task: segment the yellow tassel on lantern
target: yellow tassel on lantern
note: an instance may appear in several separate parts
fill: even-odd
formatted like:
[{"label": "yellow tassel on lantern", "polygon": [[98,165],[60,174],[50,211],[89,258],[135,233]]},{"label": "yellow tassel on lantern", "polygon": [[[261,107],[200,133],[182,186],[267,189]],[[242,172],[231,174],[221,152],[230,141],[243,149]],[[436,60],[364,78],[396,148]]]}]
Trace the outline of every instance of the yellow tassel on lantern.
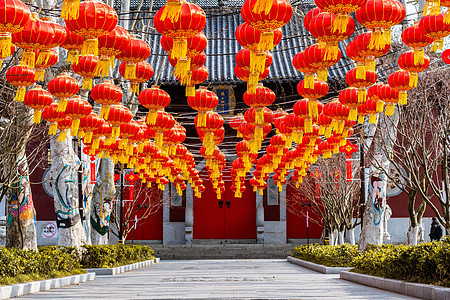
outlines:
[{"label": "yellow tassel on lantern", "polygon": [[62,142],[66,140],[67,134],[67,130],[61,130],[57,140],[58,142]]},{"label": "yellow tassel on lantern", "polygon": [[339,121],[337,126],[336,131],[338,134],[342,134],[345,124],[345,122],[343,121]]},{"label": "yellow tassel on lantern", "polygon": [[63,19],[69,20],[76,19],[79,17],[79,10],[80,0],[64,0],[63,3],[60,17]]},{"label": "yellow tassel on lantern", "polygon": [[72,136],[76,136],[78,135],[78,131],[80,123],[80,119],[73,119],[72,122],[71,130],[71,134]]},{"label": "yellow tassel on lantern", "polygon": [[112,132],[111,136],[113,140],[118,138],[120,135],[120,126],[113,126],[112,128]]},{"label": "yellow tassel on lantern", "polygon": [[[325,60],[336,60],[338,57],[339,52],[338,43],[333,43],[331,44],[327,43],[326,45]],[[319,44],[319,49],[320,47],[320,42]]]},{"label": "yellow tassel on lantern", "polygon": [[400,91],[399,94],[399,105],[406,105],[407,103],[407,92],[405,91]]},{"label": "yellow tassel on lantern", "polygon": [[12,52],[11,54],[12,39],[11,34],[8,32],[1,32],[0,35],[0,56],[4,58],[11,56]]},{"label": "yellow tassel on lantern", "polygon": [[371,114],[369,117],[369,123],[374,124],[376,123],[377,118],[377,114]]},{"label": "yellow tassel on lantern", "polygon": [[17,89],[17,90],[14,100],[18,102],[22,102],[24,101],[24,97],[26,92],[26,88],[24,87],[20,87],[18,88]]},{"label": "yellow tassel on lantern", "polygon": [[379,100],[378,102],[377,100],[376,107],[376,112],[379,113],[383,112],[385,104],[384,102]]},{"label": "yellow tassel on lantern", "polygon": [[265,51],[261,51],[255,52],[256,51],[251,51],[250,58],[250,73],[254,73],[259,74],[264,72],[265,68],[266,57],[266,53]]},{"label": "yellow tassel on lantern", "polygon": [[57,129],[58,124],[55,122],[51,122],[53,123],[50,123],[48,134],[49,135],[56,135]]},{"label": "yellow tassel on lantern", "polygon": [[353,121],[357,120],[357,109],[355,108],[351,108],[349,113],[348,120]]},{"label": "yellow tassel on lantern", "polygon": [[36,110],[34,110],[33,119],[33,123],[39,124],[41,121],[41,117],[42,111],[34,109]]},{"label": "yellow tassel on lantern", "polygon": [[136,64],[134,63],[128,63],[127,61],[125,68],[124,77],[128,80],[136,79]]},{"label": "yellow tassel on lantern", "polygon": [[376,71],[376,63],[375,58],[371,58],[373,57],[369,58],[366,58],[365,60],[365,64],[364,77],[365,75],[365,70],[374,71]]},{"label": "yellow tassel on lantern", "polygon": [[258,0],[252,10],[253,13],[258,14],[264,12],[264,14],[268,15],[270,12],[273,2],[272,0]]},{"label": "yellow tassel on lantern", "polygon": [[358,104],[361,105],[365,103],[367,99],[366,93],[366,89],[364,88],[359,88],[358,91]]},{"label": "yellow tassel on lantern", "polygon": [[260,125],[264,124],[265,123],[264,116],[264,108],[256,108],[255,117],[255,124]]},{"label": "yellow tassel on lantern", "polygon": [[43,69],[37,69],[35,73],[35,80],[38,81],[44,81],[45,70]]},{"label": "yellow tassel on lantern", "polygon": [[444,24],[449,24],[450,22],[450,8],[447,8],[446,12],[444,14]]},{"label": "yellow tassel on lantern", "polygon": [[[256,141],[260,141],[264,140],[264,138],[263,127],[261,126],[256,126],[255,131],[255,139]],[[259,148],[259,143],[257,143],[257,148]]]},{"label": "yellow tassel on lantern", "polygon": [[332,131],[332,127],[330,126],[326,128],[325,131],[324,136],[327,138],[331,136]]},{"label": "yellow tassel on lantern", "polygon": [[109,77],[109,74],[111,66],[111,58],[108,56],[100,56],[99,60],[96,67],[95,71],[94,71],[97,76],[101,75],[101,77]]},{"label": "yellow tassel on lantern", "polygon": [[418,81],[418,73],[414,72],[410,72],[409,86],[412,87],[417,87]]},{"label": "yellow tassel on lantern", "polygon": [[83,89],[88,89],[88,90],[92,89],[92,82],[93,82],[92,78],[84,77],[86,78],[83,78],[82,90]]},{"label": "yellow tassel on lantern", "polygon": [[140,84],[135,82],[132,82],[130,88],[131,93],[133,93],[137,95],[139,95],[140,89]]},{"label": "yellow tassel on lantern", "polygon": [[365,119],[365,115],[359,115],[358,118],[358,123],[360,124],[364,124]]},{"label": "yellow tassel on lantern", "polygon": [[381,30],[377,30],[374,32],[372,32],[371,37],[369,43],[369,49],[375,49],[380,50],[384,48],[386,43],[385,38],[385,36]]},{"label": "yellow tassel on lantern", "polygon": [[60,98],[58,102],[57,112],[65,112],[67,106],[68,100],[65,98]]},{"label": "yellow tassel on lantern", "polygon": [[107,120],[109,113],[110,107],[105,105],[102,105],[101,108],[99,116],[104,119]]},{"label": "yellow tassel on lantern", "polygon": [[383,49],[385,46],[386,45],[390,45],[391,43],[391,30],[389,27],[387,30],[386,28],[383,32],[385,43],[385,45],[381,48],[379,49]]},{"label": "yellow tassel on lantern", "polygon": [[78,137],[81,138],[83,138],[85,135],[85,133],[83,129],[80,129],[78,133]]},{"label": "yellow tassel on lantern", "polygon": [[156,132],[155,135],[155,143],[157,147],[161,149],[163,145],[163,133],[159,132]]},{"label": "yellow tassel on lantern", "polygon": [[436,52],[437,50],[441,50],[443,49],[443,45],[444,43],[443,39],[435,39],[433,43],[431,49],[432,52]]},{"label": "yellow tassel on lantern", "polygon": [[84,42],[83,43],[81,51],[81,56],[85,56],[90,55],[98,56],[98,40],[95,38],[86,38]]},{"label": "yellow tassel on lantern", "polygon": [[325,129],[327,129],[323,126],[320,126],[319,129],[319,135],[324,135],[325,133]]},{"label": "yellow tassel on lantern", "polygon": [[334,22],[333,23],[333,32],[339,31],[339,33],[345,33],[347,30],[347,28],[349,20],[349,16],[347,15],[341,14],[337,14]]},{"label": "yellow tassel on lantern", "polygon": [[387,116],[392,116],[394,114],[395,108],[395,104],[393,103],[388,103],[386,107],[385,114]]},{"label": "yellow tassel on lantern", "polygon": [[178,60],[175,67],[175,76],[178,78],[182,78],[187,77],[190,70],[190,58],[186,57],[184,58],[182,58],[178,59]]},{"label": "yellow tassel on lantern", "polygon": [[438,15],[440,12],[440,0],[427,0],[425,5],[423,9],[423,16],[430,15]]},{"label": "yellow tassel on lantern", "polygon": [[317,80],[318,79],[320,81],[327,81],[328,75],[328,68],[323,68],[325,69],[320,69],[318,72]]},{"label": "yellow tassel on lantern", "polygon": [[331,151],[325,151],[322,157],[326,159],[327,158],[331,158],[332,156],[332,155]]},{"label": "yellow tassel on lantern", "polygon": [[155,125],[156,121],[156,120],[158,113],[157,111],[149,111],[149,112],[146,119],[146,123],[149,125]]},{"label": "yellow tassel on lantern", "polygon": [[90,143],[92,142],[92,138],[93,134],[92,131],[85,131],[84,134],[84,140],[86,143]]},{"label": "yellow tassel on lantern", "polygon": [[183,58],[187,56],[187,39],[174,39],[173,44],[172,52],[170,54],[170,58],[175,59]]},{"label": "yellow tassel on lantern", "polygon": [[312,125],[312,120],[311,118],[307,118],[306,120],[305,118],[305,124],[304,122],[305,126],[304,124],[305,128],[305,133],[311,133],[312,131],[313,123]]},{"label": "yellow tassel on lantern", "polygon": [[[256,91],[256,85],[258,84],[259,78],[259,73],[251,73],[250,72],[249,77],[248,85],[254,85],[255,87],[255,93]],[[246,92],[250,93],[249,91]],[[252,94],[254,94],[253,92]]]},{"label": "yellow tassel on lantern", "polygon": [[36,63],[38,65],[42,65],[47,63],[51,55],[51,51],[49,50],[43,50],[45,51],[40,51],[37,58]]},{"label": "yellow tassel on lantern", "polygon": [[34,68],[35,66],[35,60],[36,62],[35,56],[35,52],[33,51],[25,50],[22,55],[22,57],[21,64],[24,65],[29,66],[27,67]]},{"label": "yellow tassel on lantern", "polygon": [[304,88],[309,89],[307,88],[314,89],[314,75],[309,74],[305,74],[304,81]]},{"label": "yellow tassel on lantern", "polygon": [[317,100],[313,99],[311,99],[308,101],[309,111],[309,116],[312,118],[317,118],[318,116],[318,107]]},{"label": "yellow tassel on lantern", "polygon": [[272,32],[262,32],[260,36],[260,40],[257,47],[257,50],[263,51],[268,50],[273,50],[274,48],[274,33]]},{"label": "yellow tassel on lantern", "polygon": [[73,63],[78,64],[78,60],[79,56],[78,51],[74,50],[70,50],[72,51],[69,51],[67,57],[66,62],[71,64]]},{"label": "yellow tassel on lantern", "polygon": [[182,5],[181,1],[167,1],[164,9],[160,17],[161,21],[163,21],[167,18],[173,23],[178,21],[181,11]]},{"label": "yellow tassel on lantern", "polygon": [[195,95],[195,86],[189,85],[191,86],[187,86],[186,89],[186,96],[189,97],[194,97]]},{"label": "yellow tassel on lantern", "polygon": [[424,50],[421,48],[415,48],[414,51],[414,64],[416,65],[420,65],[424,64]]},{"label": "yellow tassel on lantern", "polygon": [[365,62],[357,62],[356,73],[356,77],[357,79],[361,79],[365,80],[366,78],[366,69],[364,63]]}]

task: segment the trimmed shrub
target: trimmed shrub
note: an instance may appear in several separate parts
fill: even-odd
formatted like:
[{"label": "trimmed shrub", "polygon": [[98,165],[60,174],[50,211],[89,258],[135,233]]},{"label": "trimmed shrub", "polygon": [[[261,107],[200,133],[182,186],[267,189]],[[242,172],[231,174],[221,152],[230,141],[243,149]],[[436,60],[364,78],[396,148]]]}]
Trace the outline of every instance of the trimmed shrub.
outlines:
[{"label": "trimmed shrub", "polygon": [[352,246],[348,244],[333,246],[325,245],[321,246],[318,244],[313,244],[308,247],[307,245],[298,246],[293,249],[293,256],[300,259],[323,265],[330,267],[348,267],[352,266],[352,262],[354,258],[360,255],[357,246]]},{"label": "trimmed shrub", "polygon": [[149,246],[135,245],[84,245],[81,261],[81,265],[85,268],[105,268],[114,267],[147,260],[154,258],[154,252]]}]

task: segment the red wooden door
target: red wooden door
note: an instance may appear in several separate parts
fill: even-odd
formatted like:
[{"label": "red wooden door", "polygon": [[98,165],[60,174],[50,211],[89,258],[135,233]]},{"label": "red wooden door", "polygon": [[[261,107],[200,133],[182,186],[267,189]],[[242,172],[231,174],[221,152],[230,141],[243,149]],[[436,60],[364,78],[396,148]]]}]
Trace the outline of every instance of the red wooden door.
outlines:
[{"label": "red wooden door", "polygon": [[[243,198],[235,198],[233,193],[230,188],[231,181],[229,169],[225,168],[224,173],[226,192],[222,195],[223,207],[219,206],[217,197],[212,188],[212,185],[207,178],[207,173],[202,172],[202,177],[206,189],[201,198],[194,197],[194,212],[193,239],[256,239],[256,196],[248,182],[246,182],[246,190],[243,194]],[[226,204],[228,199],[231,203],[228,208]]]}]

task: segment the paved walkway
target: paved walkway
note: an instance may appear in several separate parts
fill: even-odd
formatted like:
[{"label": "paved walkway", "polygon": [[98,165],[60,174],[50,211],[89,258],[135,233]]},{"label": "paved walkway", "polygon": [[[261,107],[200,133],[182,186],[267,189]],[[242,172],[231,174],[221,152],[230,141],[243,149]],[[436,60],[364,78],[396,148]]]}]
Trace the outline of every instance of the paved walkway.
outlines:
[{"label": "paved walkway", "polygon": [[405,296],[341,280],[335,275],[324,275],[289,263],[285,260],[192,260],[190,261],[162,261],[158,264],[145,268],[113,276],[98,276],[95,281],[30,295],[23,297],[31,299],[176,299],[269,299],[413,299]]}]

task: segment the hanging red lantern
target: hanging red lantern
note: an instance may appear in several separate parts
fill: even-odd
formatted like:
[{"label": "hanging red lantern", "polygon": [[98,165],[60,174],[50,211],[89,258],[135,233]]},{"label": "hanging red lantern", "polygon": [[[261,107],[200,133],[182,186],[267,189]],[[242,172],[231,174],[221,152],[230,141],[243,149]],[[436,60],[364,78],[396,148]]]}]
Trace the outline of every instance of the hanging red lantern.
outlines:
[{"label": "hanging red lantern", "polygon": [[206,55],[203,51],[202,53],[198,55],[191,58],[191,57],[177,59],[173,59],[169,57],[169,63],[175,68],[175,72],[176,76],[181,78],[181,81],[185,80],[189,73],[187,72],[195,70],[201,67],[205,64],[206,60]]},{"label": "hanging red lantern", "polygon": [[[104,82],[95,86],[91,91],[91,96],[93,100],[102,105],[101,110],[99,116],[104,119],[108,121],[108,117],[110,106],[119,103],[122,99],[123,94],[120,88],[112,83],[113,82],[109,80],[105,80]],[[115,108],[120,110],[118,111],[121,112],[121,106]]]},{"label": "hanging red lantern", "polygon": [[25,91],[26,93],[26,87],[30,86],[36,82],[35,75],[35,70],[32,68],[25,65],[18,65],[20,66],[15,66],[8,69],[6,73],[6,78],[9,83],[17,87],[17,91],[14,100],[20,102],[24,101]]},{"label": "hanging red lantern", "polygon": [[119,148],[121,149],[125,149],[128,155],[132,155],[133,153],[133,144],[129,145],[129,139],[132,139],[132,137],[138,135],[140,128],[139,124],[135,121],[131,119],[128,123],[122,124],[120,126],[120,141]]},{"label": "hanging red lantern", "polygon": [[[148,125],[151,129],[155,130],[155,139],[154,137],[155,143],[159,149],[162,149],[163,143],[163,133],[166,131],[171,129],[175,124],[175,120],[172,115],[160,109],[157,113],[156,119],[154,124],[152,125]],[[148,120],[146,124],[149,124]],[[147,118],[149,117],[148,115]]]},{"label": "hanging red lantern", "polygon": [[[255,72],[260,73],[261,70],[257,70],[253,69],[252,71],[251,61],[255,59],[255,58],[251,56],[254,56],[255,51],[250,50],[246,49],[242,49],[236,54],[235,58],[236,64],[241,68],[250,71],[250,73],[254,73]],[[271,51],[265,51],[264,55],[263,66],[263,71],[268,68],[269,68],[272,63],[273,58],[271,53],[269,52]]]},{"label": "hanging red lantern", "polygon": [[78,135],[78,131],[80,124],[80,119],[88,116],[92,112],[92,108],[90,104],[79,96],[74,96],[73,99],[68,99],[65,114],[72,118],[71,135],[76,136]]},{"label": "hanging red lantern", "polygon": [[154,26],[159,33],[165,36],[172,38],[174,41],[171,53],[171,58],[182,58],[187,56],[187,39],[195,36],[205,28],[206,24],[206,15],[201,7],[192,3],[186,2],[183,3],[177,20],[173,22],[169,19],[162,19],[163,11],[165,10],[165,6],[160,9],[155,15],[154,20]]},{"label": "hanging red lantern", "polygon": [[314,88],[314,73],[318,73],[319,69],[316,64],[316,66],[311,65],[309,61],[307,59],[304,51],[296,54],[293,59],[292,63],[295,69],[305,74],[304,76],[304,80],[303,80],[305,88]]},{"label": "hanging red lantern", "polygon": [[357,68],[356,68],[349,70],[346,75],[346,81],[349,86],[353,87],[358,89],[358,102],[361,106],[366,100],[366,88],[376,83],[377,79],[377,74],[375,71],[367,70],[366,68],[364,79],[357,78],[356,73],[357,75]]},{"label": "hanging red lantern", "polygon": [[[120,126],[129,122],[130,122],[133,116],[129,109],[120,104],[109,105],[109,111],[107,115],[106,121],[112,124],[113,128],[112,129],[112,139],[117,139],[120,134]],[[108,87],[103,86],[102,91],[103,89],[103,95],[107,94]],[[112,89],[110,93],[115,93],[115,90]],[[103,103],[102,106],[103,109]]]},{"label": "hanging red lantern", "polygon": [[[251,74],[249,70],[247,70],[243,69],[238,66],[236,66],[234,70],[235,75],[241,80],[249,83],[251,75],[252,76],[256,76],[252,74]],[[264,80],[269,74],[269,69],[265,69],[263,73],[261,73],[257,74],[257,77],[256,82],[259,80]],[[254,80],[252,79],[252,81],[256,81]]]},{"label": "hanging red lantern", "polygon": [[379,96],[380,100],[386,103],[386,107],[385,114],[386,116],[390,116],[394,114],[395,109],[395,105],[399,100],[399,91],[396,90],[392,88],[387,84],[383,84],[379,89]]},{"label": "hanging red lantern", "polygon": [[405,28],[402,32],[401,37],[404,44],[414,49],[414,56],[416,64],[424,64],[424,48],[433,43],[433,39],[426,36],[424,31],[422,29],[416,21],[416,24],[412,26]]},{"label": "hanging red lantern", "polygon": [[126,63],[125,71],[124,74],[124,78],[127,78],[128,80],[136,78],[136,64],[145,60],[150,56],[151,52],[150,45],[149,47],[148,43],[132,35],[129,42],[124,45],[122,49],[123,50],[120,54],[116,55],[116,58],[121,61]]},{"label": "hanging red lantern", "polygon": [[349,120],[350,109],[348,106],[344,105],[339,102],[332,102],[330,103],[329,104],[329,112],[327,113],[331,113],[333,120],[332,125],[334,129],[335,134],[342,134],[345,125],[345,121]]},{"label": "hanging red lantern", "polygon": [[350,109],[348,120],[356,120],[357,118],[357,107],[363,104],[365,102],[360,102],[359,92],[357,88],[351,87],[350,87],[343,90],[339,93],[339,95],[338,99],[340,103],[349,107]]},{"label": "hanging red lantern", "polygon": [[82,89],[86,89],[90,90],[92,87],[93,79],[96,75],[96,68],[98,63],[98,59],[96,56],[90,55],[79,57],[78,62],[73,62],[72,64],[72,68],[74,72],[83,77]]},{"label": "hanging red lantern", "polygon": [[170,97],[168,93],[163,90],[159,89],[159,87],[155,85],[151,86],[153,87],[143,90],[140,94],[138,99],[141,105],[149,109],[149,112],[146,119],[149,125],[155,125],[158,110],[162,109],[170,104]]},{"label": "hanging red lantern", "polygon": [[26,4],[19,0],[2,0],[0,7],[0,56],[4,58],[8,57],[12,54],[11,50],[12,44],[12,39],[11,35],[17,33],[21,31],[29,25],[31,21],[31,12]]},{"label": "hanging red lantern", "polygon": [[442,60],[445,62],[443,63],[450,64],[450,49],[446,49],[448,50],[443,51],[442,56],[441,54]]},{"label": "hanging red lantern", "polygon": [[310,31],[310,23],[313,18],[319,14],[325,11],[317,7],[315,7],[311,9],[306,14],[303,20],[303,24],[306,30]]},{"label": "hanging red lantern", "polygon": [[25,93],[24,100],[24,104],[30,107],[34,110],[33,123],[37,123],[37,124],[41,122],[41,115],[43,110],[51,104],[53,99],[51,94],[47,91],[43,89],[40,85],[36,85],[36,87],[32,89]]},{"label": "hanging red lantern", "polygon": [[317,75],[318,73],[317,79],[321,81],[327,81],[328,73],[328,68],[332,66],[338,62],[341,58],[341,53],[339,49],[337,49],[337,57],[334,57],[327,54],[326,48],[321,48],[319,44],[315,44],[306,48],[304,52],[304,57],[308,60],[308,64],[313,68],[317,68],[318,70]]},{"label": "hanging red lantern", "polygon": [[424,32],[426,36],[433,39],[434,41],[431,48],[432,53],[438,50],[442,50],[444,42],[443,38],[450,34],[450,22],[448,23],[444,22],[445,16],[444,18],[444,13],[438,13],[440,14],[423,16],[420,21],[419,26]]},{"label": "hanging red lantern", "polygon": [[388,79],[388,84],[394,89],[398,91],[399,91],[399,102],[397,102],[401,105],[406,105],[407,103],[407,91],[413,88],[409,85],[410,79],[410,73],[407,71],[402,70],[398,70],[390,75]]},{"label": "hanging red lantern", "polygon": [[[206,49],[207,45],[207,36],[202,32],[200,32],[195,35],[191,37],[187,38],[187,52],[186,56],[192,58],[202,53]],[[165,51],[171,54],[173,47],[174,41],[172,37],[167,36],[163,35],[161,38],[161,45]],[[174,57],[169,57],[172,59],[177,59]]]},{"label": "hanging red lantern", "polygon": [[149,81],[153,76],[154,72],[153,68],[148,62],[144,61],[143,61],[136,64],[135,77],[134,79],[128,78],[125,77],[126,71],[126,64],[124,61],[119,67],[119,71],[122,77],[123,77],[131,82],[130,91],[132,93],[139,95],[140,83],[143,83]]},{"label": "hanging red lantern", "polygon": [[56,103],[51,103],[50,105],[45,108],[42,112],[41,116],[42,118],[50,123],[48,134],[49,135],[56,135],[58,126],[58,122],[63,120],[66,116],[64,112],[60,111],[58,111],[58,104]]},{"label": "hanging red lantern", "polygon": [[[260,42],[261,35],[261,31],[256,29],[252,27],[246,23],[242,23],[236,28],[235,34],[237,41],[240,45],[246,49],[256,51],[258,50],[258,46]],[[282,37],[282,32],[280,28],[273,30],[274,37],[273,42],[274,46],[278,45],[281,41]]]},{"label": "hanging red lantern", "polygon": [[200,86],[195,92],[195,96],[187,98],[188,105],[193,109],[198,112],[198,116],[197,123],[199,127],[205,126],[206,119],[205,118],[206,113],[213,110],[217,107],[219,100],[217,96],[214,92],[207,90],[207,87]]},{"label": "hanging red lantern", "polygon": [[406,11],[404,6],[399,1],[389,0],[368,0],[360,9],[356,11],[356,19],[361,25],[372,31],[371,39],[369,44],[369,48],[384,49],[386,44],[391,44],[391,27],[400,23],[406,17]]},{"label": "hanging red lantern", "polygon": [[95,150],[99,148],[100,140],[105,137],[105,144],[107,145],[111,145],[113,141],[111,137],[112,135],[112,125],[104,120],[104,119],[100,118],[101,122],[102,120],[102,125],[96,129],[92,131],[92,144],[91,149],[95,154]]},{"label": "hanging red lantern", "polygon": [[254,10],[259,0],[246,0],[241,9],[241,16],[247,24],[261,32],[260,40],[258,46],[258,50],[272,50],[274,47],[274,38],[275,36],[274,31],[284,26],[292,17],[292,8],[290,4],[287,0],[273,0],[271,8],[269,12],[262,11],[258,12]]},{"label": "hanging red lantern", "polygon": [[64,41],[60,44],[60,46],[68,51],[67,58],[67,63],[78,63],[79,53],[79,51],[81,51],[83,45],[84,39],[82,36],[77,35],[72,32],[66,27],[64,27],[64,29],[66,33],[66,37]]},{"label": "hanging red lantern", "polygon": [[243,98],[244,102],[249,106],[256,109],[256,114],[255,118],[256,120],[256,124],[263,124],[264,107],[269,106],[275,101],[276,96],[274,92],[269,88],[265,87],[260,83],[256,88],[255,94],[249,93],[248,91],[244,93]]},{"label": "hanging red lantern", "polygon": [[368,98],[366,102],[362,105],[358,107],[358,115],[359,113],[358,122],[361,124],[365,123],[364,122],[364,117],[365,115],[369,115],[369,123],[374,124],[376,123],[377,114],[380,112],[380,107],[382,107],[381,112],[384,108],[384,103],[385,102],[379,101],[383,104],[382,106],[378,104],[378,101],[375,101],[369,98]]},{"label": "hanging red lantern", "polygon": [[60,130],[60,133],[57,140],[59,142],[63,142],[66,140],[67,136],[67,130],[71,128],[72,123],[72,119],[70,117],[66,116],[65,117],[65,118],[59,121],[58,122],[57,128]]},{"label": "hanging red lantern", "polygon": [[[58,54],[54,49],[50,49],[49,52],[48,59],[46,60],[39,60],[37,59],[35,63],[36,75],[36,80],[39,81],[44,81],[45,69],[49,68],[57,63],[59,58]],[[36,51],[36,54],[38,58],[40,56],[39,51]]]},{"label": "hanging red lantern", "polygon": [[79,4],[79,16],[75,19],[66,19],[65,22],[68,29],[74,33],[85,38],[81,52],[82,57],[90,54],[98,57],[98,38],[111,32],[117,26],[118,16],[114,9],[104,3],[94,0],[86,0]]},{"label": "hanging red lantern", "polygon": [[335,31],[333,25],[335,23],[336,17],[334,14],[326,12],[322,12],[311,18],[308,25],[310,33],[316,38],[320,48],[322,49],[325,48],[326,52],[326,57],[329,59],[337,59],[339,51],[338,44],[339,41],[342,41],[350,37],[353,33],[355,29],[355,22],[352,17],[348,17],[348,23],[344,32]]},{"label": "hanging red lantern", "polygon": [[205,124],[199,124],[199,119],[198,115],[194,120],[194,124],[197,130],[205,131],[205,135],[203,139],[203,145],[206,149],[206,154],[209,155],[213,153],[214,149],[214,136],[213,132],[219,129],[223,126],[224,121],[222,117],[218,114],[214,112],[207,112],[205,116]]},{"label": "hanging red lantern", "polygon": [[251,124],[260,125],[269,124],[267,123],[272,123],[273,119],[273,115],[271,110],[267,107],[263,107],[262,110],[263,111],[261,119],[258,119],[257,116],[260,113],[254,108],[250,108],[245,111],[244,116],[245,121]]},{"label": "hanging red lantern", "polygon": [[[321,135],[323,135],[328,138],[331,134],[332,128],[331,126],[332,122],[333,119],[328,115],[324,113],[320,113],[318,117],[319,133]],[[324,111],[326,106],[326,104],[324,107]]]},{"label": "hanging red lantern", "polygon": [[51,80],[48,84],[47,88],[50,93],[55,97],[59,99],[58,104],[58,112],[65,112],[67,104],[67,100],[79,92],[79,87],[78,82],[67,73],[63,72],[57,77]]},{"label": "hanging red lantern", "polygon": [[[309,103],[311,101],[307,99],[303,99],[298,101],[294,104],[293,111],[296,115],[305,120],[304,131],[307,132],[311,132],[313,124],[311,111],[310,110],[311,104]],[[276,127],[279,129],[279,126]]]},{"label": "hanging red lantern", "polygon": [[64,27],[57,23],[53,22],[51,22],[49,17],[42,17],[41,20],[47,22],[48,25],[53,29],[54,33],[54,35],[48,45],[41,45],[39,49],[39,54],[36,60],[36,64],[42,65],[47,64],[48,59],[52,54],[50,49],[55,48],[59,46],[65,41],[67,34],[67,33]]},{"label": "hanging red lantern", "polygon": [[109,77],[110,67],[114,68],[115,57],[121,53],[130,42],[130,36],[127,30],[122,27],[117,25],[112,31],[105,35],[98,37],[98,47],[99,61],[96,72],[98,75],[102,74],[102,77]]},{"label": "hanging red lantern", "polygon": [[105,121],[96,114],[92,112],[90,114],[80,119],[79,129],[81,130],[80,135],[83,135],[83,141],[87,144],[91,143],[92,142],[93,132],[102,126],[104,122]]},{"label": "hanging red lantern", "polygon": [[316,5],[325,12],[332,13],[336,15],[336,19],[333,23],[333,31],[337,31],[340,33],[346,32],[349,21],[349,14],[359,9],[365,4],[367,0],[352,0],[348,1],[336,0],[315,0]]},{"label": "hanging red lantern", "polygon": [[[35,67],[35,60],[36,62],[35,51],[37,50],[44,49],[52,43],[55,33],[52,27],[48,22],[37,19],[37,15],[33,15],[31,22],[21,31],[16,33],[12,34],[12,42],[17,46],[23,49],[24,51],[22,55],[22,63],[33,68]],[[48,57],[38,57],[37,59],[41,60],[42,59],[46,60]]]},{"label": "hanging red lantern", "polygon": [[[195,85],[203,82],[208,79],[209,74],[208,70],[206,66],[202,66],[202,67],[195,70],[191,71],[188,72],[188,79],[186,83],[186,95],[187,97],[191,97],[195,96]],[[181,81],[179,77],[178,79]]]},{"label": "hanging red lantern", "polygon": [[427,69],[430,64],[430,58],[425,54],[423,58],[423,63],[420,63],[418,59],[415,57],[416,55],[414,51],[410,51],[403,53],[399,56],[398,63],[399,67],[404,70],[410,72],[410,81],[409,83],[411,87],[417,87],[418,79],[418,73],[419,73]]},{"label": "hanging red lantern", "polygon": [[312,87],[306,88],[304,81],[300,81],[297,86],[297,90],[300,95],[305,98],[309,100],[308,104],[310,105],[309,110],[311,118],[317,118],[319,113],[318,104],[317,99],[326,96],[329,90],[328,84],[324,81],[313,79],[313,83]]}]

